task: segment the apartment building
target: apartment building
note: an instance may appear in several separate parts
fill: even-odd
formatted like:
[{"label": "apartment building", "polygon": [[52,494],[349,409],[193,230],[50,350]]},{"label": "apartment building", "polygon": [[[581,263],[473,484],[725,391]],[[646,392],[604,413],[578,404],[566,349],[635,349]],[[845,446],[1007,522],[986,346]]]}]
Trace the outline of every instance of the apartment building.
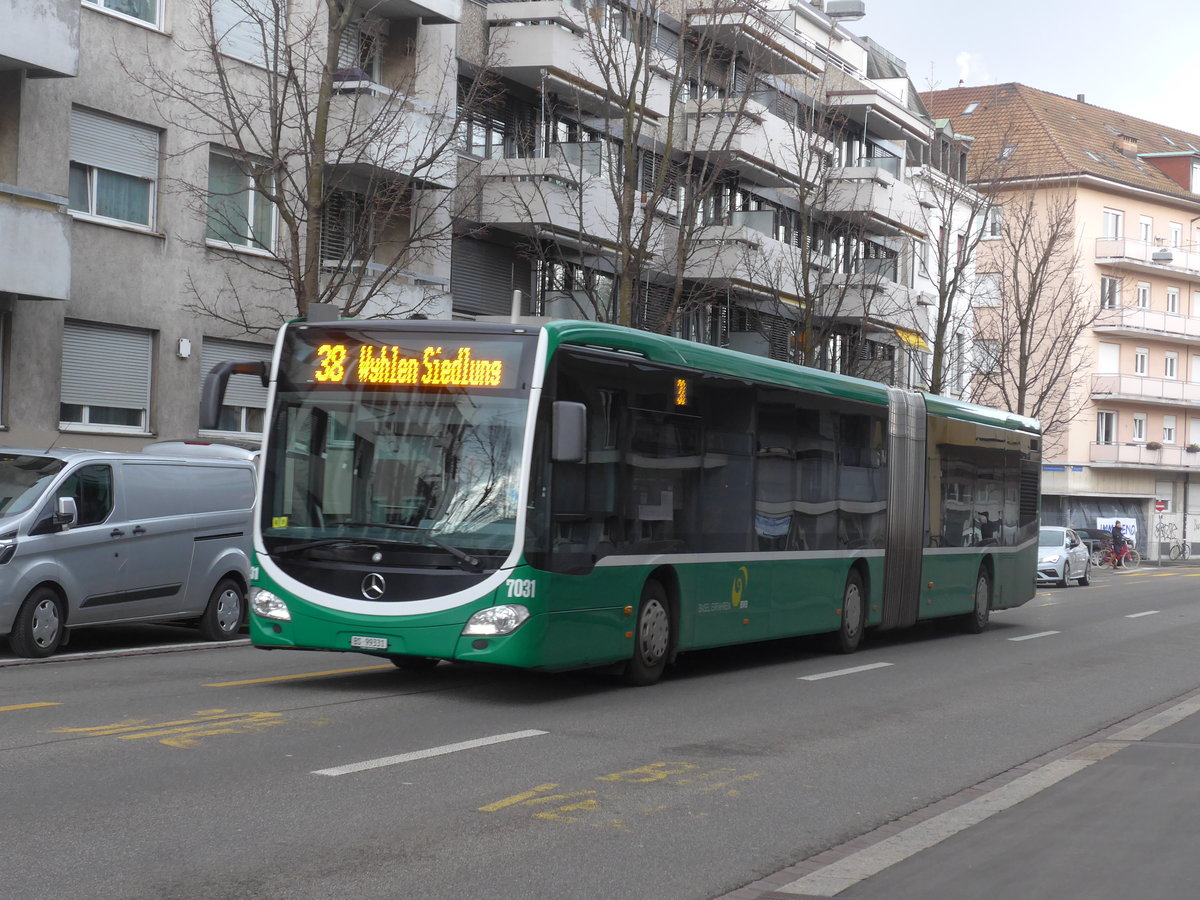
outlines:
[{"label": "apartment building", "polygon": [[[167,437],[257,441],[266,393],[255,384],[232,384],[220,429],[197,435],[197,408],[203,375],[219,360],[268,357],[274,328],[312,302],[331,302],[353,317],[510,315],[515,291],[523,314],[600,318],[904,385],[925,384],[931,340],[928,244],[946,236],[927,197],[935,178],[960,178],[900,61],[848,28],[863,14],[859,0],[597,3],[580,0],[387,0],[349,5],[335,21],[317,0],[49,0],[40,4],[0,0],[0,422],[10,446],[72,444],[124,450]],[[337,71],[324,65],[330,43],[337,46]],[[298,89],[274,75],[296,72]]]},{"label": "apartment building", "polygon": [[[1072,417],[1063,423],[1060,438],[1048,447],[1043,482],[1043,518],[1046,523],[1106,527],[1114,518],[1135,526],[1138,546],[1152,557],[1166,556],[1174,543],[1200,541],[1200,500],[1190,478],[1200,464],[1200,136],[1171,127],[1018,84],[944,90],[922,95],[933,115],[950,119],[956,132],[973,137],[972,157],[1006,163],[989,226],[998,243],[1006,226],[1006,207],[1030,197],[1040,209],[1067,197],[1077,262],[1072,272],[1090,309],[1074,349],[1083,365],[1069,381],[1060,385]],[[1003,259],[990,264],[980,252],[979,271],[1002,278]]]}]

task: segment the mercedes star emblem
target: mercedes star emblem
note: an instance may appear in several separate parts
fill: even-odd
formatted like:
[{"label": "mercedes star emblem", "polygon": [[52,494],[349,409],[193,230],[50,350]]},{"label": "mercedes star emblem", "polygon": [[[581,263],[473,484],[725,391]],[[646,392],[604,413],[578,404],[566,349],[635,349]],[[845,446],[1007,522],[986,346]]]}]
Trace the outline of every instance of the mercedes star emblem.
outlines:
[{"label": "mercedes star emblem", "polygon": [[364,597],[369,600],[377,600],[381,598],[385,592],[386,582],[382,575],[375,573],[371,573],[364,578],[361,587],[361,591]]}]

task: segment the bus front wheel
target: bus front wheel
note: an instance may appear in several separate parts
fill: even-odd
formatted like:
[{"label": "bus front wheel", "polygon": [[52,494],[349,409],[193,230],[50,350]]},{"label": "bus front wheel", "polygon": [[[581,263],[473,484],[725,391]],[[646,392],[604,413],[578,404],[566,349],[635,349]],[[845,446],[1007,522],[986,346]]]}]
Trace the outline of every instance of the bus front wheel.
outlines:
[{"label": "bus front wheel", "polygon": [[623,675],[625,683],[641,686],[656,683],[665,669],[671,644],[673,626],[666,591],[658,581],[648,581],[642,591],[634,634],[635,645],[632,658],[626,663]]},{"label": "bus front wheel", "polygon": [[973,608],[972,612],[966,614],[959,619],[960,625],[965,632],[973,634],[982,633],[988,625],[990,614],[990,607],[992,590],[991,579],[986,568],[981,567],[978,573]]}]

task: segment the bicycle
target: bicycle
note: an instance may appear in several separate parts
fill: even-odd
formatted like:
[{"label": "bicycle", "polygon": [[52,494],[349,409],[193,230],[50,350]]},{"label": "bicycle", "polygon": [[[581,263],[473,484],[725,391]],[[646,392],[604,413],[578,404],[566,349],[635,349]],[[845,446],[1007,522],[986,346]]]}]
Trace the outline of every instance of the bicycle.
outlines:
[{"label": "bicycle", "polygon": [[[1141,562],[1141,556],[1139,552],[1131,547],[1127,547],[1125,552],[1120,560],[1122,568],[1130,570],[1137,569]],[[1108,566],[1116,569],[1117,556],[1114,552],[1112,547],[1108,547],[1101,554],[1100,561],[1096,564],[1102,567]]]},{"label": "bicycle", "polygon": [[1169,556],[1172,561],[1185,560],[1189,558],[1191,553],[1190,542],[1180,540],[1171,543]]}]

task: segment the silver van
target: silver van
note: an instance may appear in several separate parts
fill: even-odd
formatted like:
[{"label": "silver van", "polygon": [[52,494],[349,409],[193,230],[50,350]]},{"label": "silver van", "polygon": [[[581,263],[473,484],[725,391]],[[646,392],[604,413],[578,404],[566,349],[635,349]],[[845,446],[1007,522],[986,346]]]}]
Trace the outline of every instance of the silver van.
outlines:
[{"label": "silver van", "polygon": [[175,622],[195,624],[207,640],[227,640],[236,636],[243,622],[249,570],[256,469],[253,461],[215,458],[195,459],[147,454],[73,450],[0,449],[0,635],[7,634],[11,650],[22,657],[45,657],[54,652],[75,628],[112,623]]}]

